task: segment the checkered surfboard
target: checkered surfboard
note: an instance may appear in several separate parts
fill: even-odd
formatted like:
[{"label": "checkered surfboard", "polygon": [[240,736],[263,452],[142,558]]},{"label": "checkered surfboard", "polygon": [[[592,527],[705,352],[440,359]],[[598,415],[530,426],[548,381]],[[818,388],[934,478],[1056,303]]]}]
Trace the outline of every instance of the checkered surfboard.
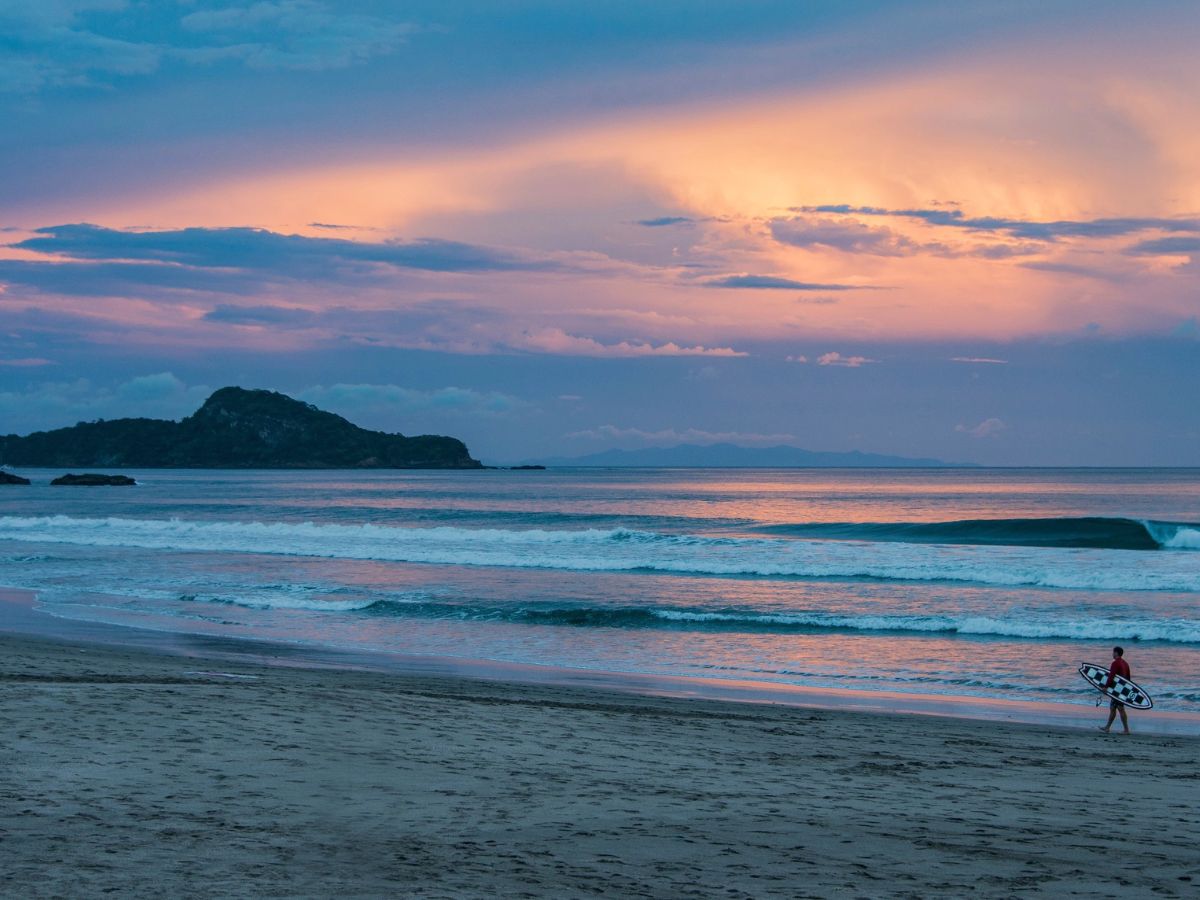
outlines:
[{"label": "checkered surfboard", "polygon": [[1084,663],[1080,665],[1078,670],[1082,677],[1106,695],[1132,708],[1143,709],[1150,709],[1154,706],[1151,698],[1135,683],[1118,675],[1113,677],[1115,682],[1111,688],[1106,687],[1110,677],[1110,671],[1102,666]]}]

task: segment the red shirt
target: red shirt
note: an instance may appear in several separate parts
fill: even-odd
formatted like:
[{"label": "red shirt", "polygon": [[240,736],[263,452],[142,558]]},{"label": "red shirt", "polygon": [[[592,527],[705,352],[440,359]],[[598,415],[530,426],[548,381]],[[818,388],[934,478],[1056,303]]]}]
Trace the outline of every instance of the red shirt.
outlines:
[{"label": "red shirt", "polygon": [[1115,682],[1114,676],[1120,676],[1126,679],[1130,679],[1130,668],[1127,662],[1122,658],[1118,657],[1113,660],[1110,669],[1110,678],[1106,687],[1111,687]]}]

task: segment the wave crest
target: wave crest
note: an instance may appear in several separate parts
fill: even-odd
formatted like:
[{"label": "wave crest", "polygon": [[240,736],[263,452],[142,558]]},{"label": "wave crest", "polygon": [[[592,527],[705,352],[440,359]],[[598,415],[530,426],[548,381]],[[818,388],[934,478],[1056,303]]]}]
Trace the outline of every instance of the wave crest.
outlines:
[{"label": "wave crest", "polygon": [[[105,518],[53,517],[0,517],[0,540],[97,546],[116,546],[194,552],[256,553],[398,562],[619,572],[652,571],[706,576],[832,578],[961,582],[1011,587],[1024,586],[1096,590],[1200,592],[1200,570],[1191,554],[1155,554],[1081,548],[971,547],[940,543],[860,542],[681,535],[626,529],[542,530],[469,529],[453,527],[407,528],[372,525]],[[1190,530],[1180,525],[1170,539],[1186,543],[1192,539]]]},{"label": "wave crest", "polygon": [[224,601],[255,608],[301,608],[393,618],[454,620],[581,628],[648,629],[687,631],[759,633],[808,633],[824,631],[892,632],[1047,639],[1149,641],[1192,644],[1200,643],[1200,620],[1129,620],[1097,617],[1078,620],[1051,618],[1035,620],[970,614],[912,615],[849,615],[810,610],[771,612],[732,608],[714,609],[678,607],[617,607],[599,606],[470,604],[430,600],[419,594],[406,594],[380,599],[349,602],[317,599],[301,602],[289,597]]},{"label": "wave crest", "polygon": [[1124,518],[1092,517],[1047,517],[1039,518],[979,519],[938,522],[820,522],[774,525],[759,529],[764,533],[806,538],[912,543],[928,543],[1033,547],[1132,550],[1156,550],[1165,549],[1200,550],[1200,525],[1195,524]]}]

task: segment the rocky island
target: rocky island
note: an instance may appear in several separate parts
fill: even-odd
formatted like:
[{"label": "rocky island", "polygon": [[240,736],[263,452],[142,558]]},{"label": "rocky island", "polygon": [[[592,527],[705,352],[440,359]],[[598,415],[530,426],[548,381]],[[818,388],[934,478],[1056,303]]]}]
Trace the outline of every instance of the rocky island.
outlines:
[{"label": "rocky island", "polygon": [[79,423],[75,426],[21,436],[0,436],[0,463],[8,466],[151,468],[349,468],[380,469],[394,468],[479,469],[482,464],[471,457],[464,442],[449,436],[426,435],[410,437],[360,428],[342,417],[276,392],[229,387],[215,391],[194,414],[180,421],[134,418]]}]

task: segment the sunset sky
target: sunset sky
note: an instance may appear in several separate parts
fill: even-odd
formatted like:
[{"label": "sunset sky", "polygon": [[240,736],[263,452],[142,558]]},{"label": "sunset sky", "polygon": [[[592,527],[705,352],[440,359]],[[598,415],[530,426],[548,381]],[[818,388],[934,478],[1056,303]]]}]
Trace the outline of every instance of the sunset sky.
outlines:
[{"label": "sunset sky", "polygon": [[858,450],[1002,465],[1200,465],[1200,6],[1169,2],[687,2],[192,0],[0,0],[0,434],[128,415],[182,417],[224,384],[280,389],[373,429],[460,436],[485,463],[677,443],[792,444],[818,450]]}]

